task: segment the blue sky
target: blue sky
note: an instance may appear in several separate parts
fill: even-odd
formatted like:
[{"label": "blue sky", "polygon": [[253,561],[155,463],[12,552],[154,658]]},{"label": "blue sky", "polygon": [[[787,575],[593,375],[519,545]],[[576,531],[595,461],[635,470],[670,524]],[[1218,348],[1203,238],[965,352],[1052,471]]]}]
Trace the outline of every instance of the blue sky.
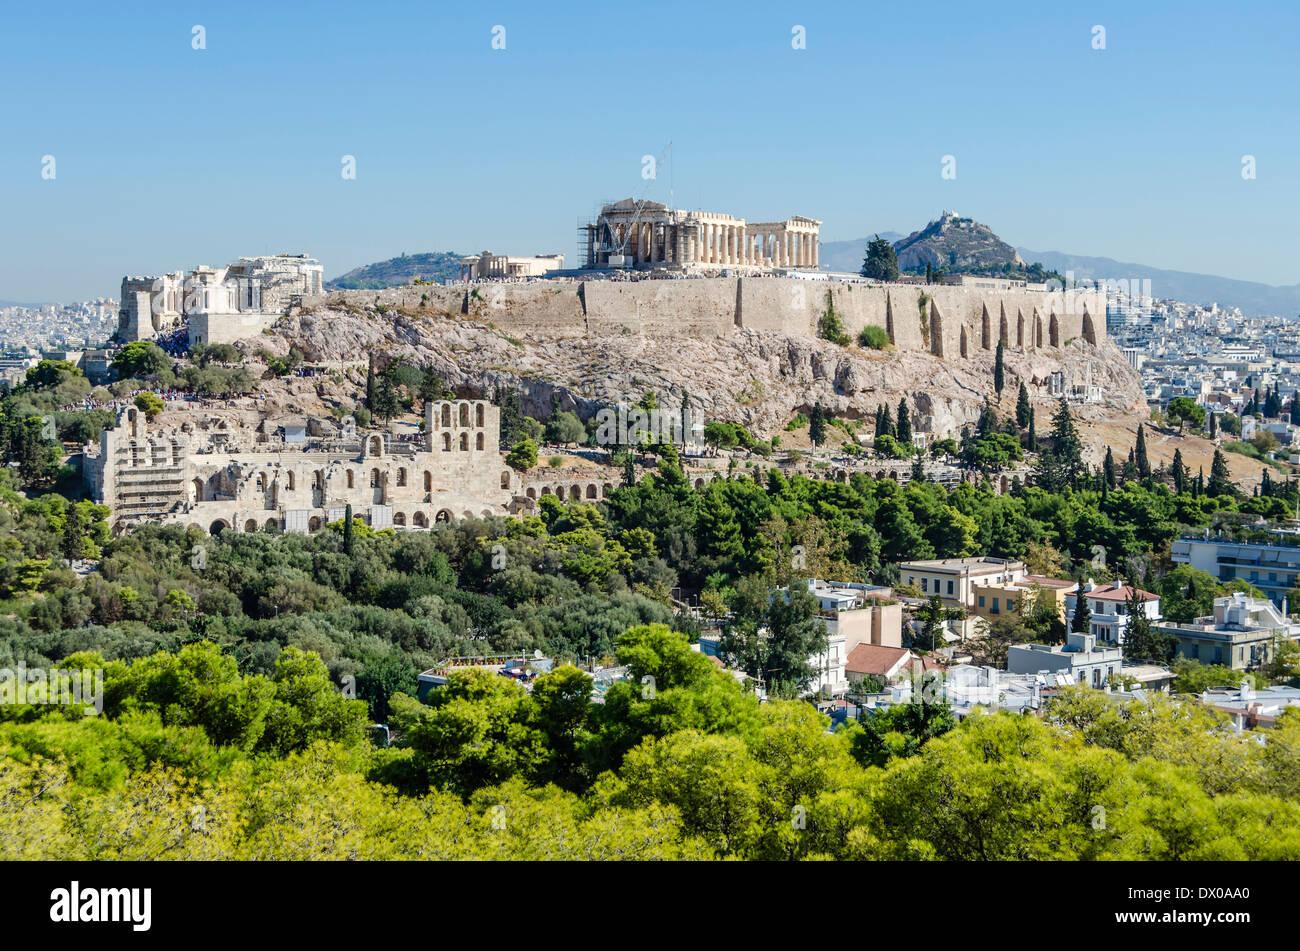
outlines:
[{"label": "blue sky", "polygon": [[[601,201],[641,193],[641,156],[673,149],[649,196],[675,202],[761,221],[801,213],[823,219],[822,240],[854,239],[875,230],[914,231],[947,207],[984,222],[1013,244],[1282,284],[1300,282],[1293,241],[1300,188],[1296,4],[963,3],[668,3],[584,6],[533,3],[5,4],[0,24],[0,300],[65,300],[116,295],[121,276],[224,263],[242,254],[305,250],[321,260],[328,276],[400,253],[433,250],[576,253],[576,224]],[[942,156],[956,156],[956,180],[940,178]],[[1255,155],[1257,179],[1242,180],[1242,155]],[[1092,50],[1092,26],[1106,27],[1106,50]],[[191,49],[192,26],[206,28],[206,50]],[[806,50],[791,49],[793,26],[806,27]],[[356,180],[340,176],[343,155],[356,158]],[[490,48],[495,25],[505,26],[505,50]],[[44,155],[55,156],[55,179],[40,177]]]}]

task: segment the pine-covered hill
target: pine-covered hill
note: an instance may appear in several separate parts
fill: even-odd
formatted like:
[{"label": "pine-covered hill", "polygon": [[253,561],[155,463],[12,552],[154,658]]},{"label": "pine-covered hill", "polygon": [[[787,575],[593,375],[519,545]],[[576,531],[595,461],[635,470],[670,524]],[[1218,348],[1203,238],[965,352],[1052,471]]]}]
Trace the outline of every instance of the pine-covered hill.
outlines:
[{"label": "pine-covered hill", "polygon": [[429,252],[411,255],[406,254],[353,269],[327,283],[327,289],[355,289],[366,290],[408,285],[418,278],[427,282],[439,282],[459,277],[462,254],[454,252],[440,252]]},{"label": "pine-covered hill", "polygon": [[940,219],[931,222],[924,228],[895,243],[899,267],[904,270],[924,269],[928,265],[953,272],[976,273],[989,269],[996,270],[1025,268],[1026,264],[1013,247],[998,237],[989,227],[970,218],[963,218],[950,211],[944,211]]}]

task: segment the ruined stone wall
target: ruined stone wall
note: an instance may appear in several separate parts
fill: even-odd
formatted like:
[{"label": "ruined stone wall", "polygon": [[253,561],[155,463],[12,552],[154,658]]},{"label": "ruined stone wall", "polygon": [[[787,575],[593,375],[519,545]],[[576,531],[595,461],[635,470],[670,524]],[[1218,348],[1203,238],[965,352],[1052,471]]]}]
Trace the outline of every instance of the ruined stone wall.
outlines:
[{"label": "ruined stone wall", "polygon": [[466,315],[519,337],[614,336],[625,334],[679,334],[696,337],[726,337],[741,328],[803,336],[815,336],[820,319],[832,302],[846,333],[855,338],[866,325],[882,327],[899,350],[920,350],[954,360],[996,347],[999,340],[1017,349],[1058,348],[1081,336],[1098,345],[1105,337],[1105,301],[1099,292],[1048,293],[1020,288],[1001,290],[968,287],[900,284],[878,285],[771,277],[626,281],[542,281],[443,286],[421,285],[372,291],[344,291],[304,300],[304,306],[395,307]]},{"label": "ruined stone wall", "polygon": [[347,505],[374,527],[427,528],[440,521],[508,513],[521,487],[519,474],[504,464],[499,449],[499,408],[483,401],[431,401],[427,404],[426,433],[422,444],[398,443],[381,432],[342,432],[333,437],[301,445],[286,444],[259,430],[227,426],[225,420],[189,419],[169,430],[146,423],[143,414],[132,406],[120,412],[116,428],[104,431],[99,447],[86,447],[83,474],[92,498],[113,508],[115,533],[145,521],[194,525],[205,531],[255,531],[272,524],[283,531],[314,532],[341,518]]}]

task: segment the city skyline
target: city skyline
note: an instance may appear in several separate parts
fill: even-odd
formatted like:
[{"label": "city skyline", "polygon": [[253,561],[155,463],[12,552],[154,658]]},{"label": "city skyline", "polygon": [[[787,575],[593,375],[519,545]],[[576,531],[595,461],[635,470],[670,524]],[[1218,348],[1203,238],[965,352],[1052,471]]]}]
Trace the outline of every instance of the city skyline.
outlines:
[{"label": "city skyline", "polygon": [[[0,299],[33,302],[113,296],[121,278],[266,253],[305,251],[325,264],[327,277],[405,252],[576,253],[576,224],[603,201],[633,196],[771,220],[804,213],[823,220],[824,242],[920,228],[946,208],[974,217],[1016,246],[1101,256],[1278,285],[1300,282],[1287,251],[1284,209],[1295,206],[1300,170],[1295,130],[1276,121],[1299,69],[1282,48],[1298,13],[1275,4],[1255,5],[1275,26],[1264,36],[1201,5],[1134,12],[1103,2],[1083,16],[1020,5],[991,12],[940,5],[941,16],[921,25],[904,10],[864,12],[834,3],[815,10],[787,5],[706,10],[668,3],[654,9],[609,9],[580,29],[535,9],[507,3],[487,13],[380,3],[360,18],[339,5],[321,5],[310,19],[244,4],[157,11],[126,18],[80,3],[55,24],[35,9],[12,11],[0,51],[7,147],[0,155],[0,203],[13,225],[1,239]],[[642,158],[660,155],[671,140],[670,160],[647,192]],[[1244,156],[1254,156],[1256,179],[1242,178]],[[355,179],[341,176],[346,155],[355,159]]]}]

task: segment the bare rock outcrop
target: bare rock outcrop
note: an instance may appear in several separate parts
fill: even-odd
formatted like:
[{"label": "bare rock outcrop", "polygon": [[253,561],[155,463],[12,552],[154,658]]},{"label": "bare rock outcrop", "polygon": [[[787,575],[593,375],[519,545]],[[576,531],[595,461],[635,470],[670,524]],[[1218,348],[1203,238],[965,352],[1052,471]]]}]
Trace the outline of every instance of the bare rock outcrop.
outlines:
[{"label": "bare rock outcrop", "polygon": [[[883,402],[895,407],[904,395],[911,397],[924,429],[941,433],[954,432],[976,420],[986,399],[993,399],[993,352],[981,350],[966,358],[942,358],[914,350],[882,351],[840,346],[817,338],[743,328],[726,337],[629,333],[548,338],[540,333],[514,339],[492,325],[454,314],[323,306],[284,318],[264,343],[279,353],[296,346],[310,362],[355,364],[374,354],[381,364],[401,356],[418,366],[432,366],[459,395],[490,396],[497,386],[518,388],[526,411],[545,416],[557,395],[561,406],[589,415],[605,404],[634,402],[653,390],[664,408],[676,408],[687,393],[698,418],[739,422],[762,436],[778,433],[794,413],[809,411],[816,402],[838,417],[870,418]],[[1050,406],[1049,380],[1062,370],[1073,384],[1090,379],[1100,390],[1102,402],[1078,407],[1076,415],[1085,420],[1146,414],[1139,377],[1108,339],[1098,347],[1076,338],[1061,349],[1005,350],[1007,385],[1002,396],[1002,412],[1011,412],[1020,380],[1024,381],[1035,404]],[[1046,428],[1050,409],[1038,413],[1040,432]]]}]

